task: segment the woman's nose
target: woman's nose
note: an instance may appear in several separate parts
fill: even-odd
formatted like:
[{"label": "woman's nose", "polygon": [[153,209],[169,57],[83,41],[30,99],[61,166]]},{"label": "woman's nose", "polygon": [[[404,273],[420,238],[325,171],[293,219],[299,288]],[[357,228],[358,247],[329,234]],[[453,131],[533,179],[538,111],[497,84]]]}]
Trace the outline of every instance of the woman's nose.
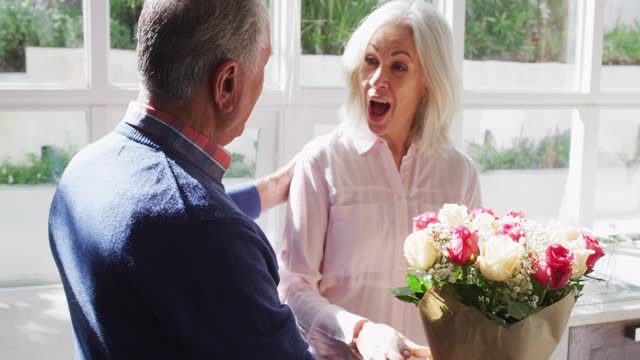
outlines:
[{"label": "woman's nose", "polygon": [[373,73],[369,81],[370,86],[374,87],[375,88],[384,88],[388,86],[388,82],[387,75],[382,66],[379,66]]}]

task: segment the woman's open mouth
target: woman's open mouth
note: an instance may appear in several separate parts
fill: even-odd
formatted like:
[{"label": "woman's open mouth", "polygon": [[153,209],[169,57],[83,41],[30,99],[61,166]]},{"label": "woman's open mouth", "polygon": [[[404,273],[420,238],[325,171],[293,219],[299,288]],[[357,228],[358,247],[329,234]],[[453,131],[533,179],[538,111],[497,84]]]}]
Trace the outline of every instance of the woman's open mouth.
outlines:
[{"label": "woman's open mouth", "polygon": [[382,121],[387,113],[391,107],[390,103],[384,100],[378,99],[370,99],[368,106],[368,114],[371,121],[377,122]]}]

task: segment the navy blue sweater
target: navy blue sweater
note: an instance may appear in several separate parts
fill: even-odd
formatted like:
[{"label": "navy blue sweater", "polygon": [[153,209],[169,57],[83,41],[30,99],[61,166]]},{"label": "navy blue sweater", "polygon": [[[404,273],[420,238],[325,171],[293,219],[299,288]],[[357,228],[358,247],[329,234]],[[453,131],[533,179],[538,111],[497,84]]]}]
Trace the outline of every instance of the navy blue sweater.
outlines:
[{"label": "navy blue sweater", "polygon": [[49,229],[50,245],[59,270],[69,305],[79,357],[95,359],[110,358],[134,358],[173,359],[196,358],[225,359],[248,358],[283,359],[311,359],[308,346],[300,336],[291,309],[280,303],[276,289],[279,279],[275,253],[261,230],[226,193],[222,184],[131,126],[122,122],[117,130],[77,154],[64,173],[51,206]]}]

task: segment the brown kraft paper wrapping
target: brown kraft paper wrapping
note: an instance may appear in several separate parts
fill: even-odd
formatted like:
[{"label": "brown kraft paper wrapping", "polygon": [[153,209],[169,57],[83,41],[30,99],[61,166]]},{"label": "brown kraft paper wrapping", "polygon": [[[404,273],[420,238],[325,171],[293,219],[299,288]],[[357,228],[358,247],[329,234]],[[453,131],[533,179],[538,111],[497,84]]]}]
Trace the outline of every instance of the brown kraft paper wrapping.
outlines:
[{"label": "brown kraft paper wrapping", "polygon": [[551,355],[560,341],[575,303],[575,296],[571,293],[556,303],[506,328],[495,323],[476,309],[462,304],[454,299],[429,290],[424,296],[419,305],[420,314],[430,348],[434,360],[512,359],[523,360],[547,360]]}]

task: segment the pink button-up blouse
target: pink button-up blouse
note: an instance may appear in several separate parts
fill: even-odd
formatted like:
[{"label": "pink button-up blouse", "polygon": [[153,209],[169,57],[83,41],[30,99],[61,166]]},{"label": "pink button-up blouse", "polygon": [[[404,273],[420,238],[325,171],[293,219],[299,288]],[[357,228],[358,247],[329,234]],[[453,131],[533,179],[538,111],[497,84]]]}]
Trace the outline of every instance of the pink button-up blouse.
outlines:
[{"label": "pink button-up blouse", "polygon": [[445,203],[464,204],[471,208],[480,206],[480,191],[477,171],[471,160],[453,147],[446,146],[438,153],[411,145],[398,170],[386,142],[365,129],[340,128],[307,144],[295,171],[291,185],[284,234],[280,254],[280,296],[293,310],[303,334],[319,358],[349,358],[351,353],[347,345],[351,342],[355,323],[364,318],[391,326],[415,342],[427,345],[416,306],[398,301],[391,294],[392,289],[406,285],[407,264],[403,254],[404,239],[412,230],[412,218],[426,211],[436,211]]}]

